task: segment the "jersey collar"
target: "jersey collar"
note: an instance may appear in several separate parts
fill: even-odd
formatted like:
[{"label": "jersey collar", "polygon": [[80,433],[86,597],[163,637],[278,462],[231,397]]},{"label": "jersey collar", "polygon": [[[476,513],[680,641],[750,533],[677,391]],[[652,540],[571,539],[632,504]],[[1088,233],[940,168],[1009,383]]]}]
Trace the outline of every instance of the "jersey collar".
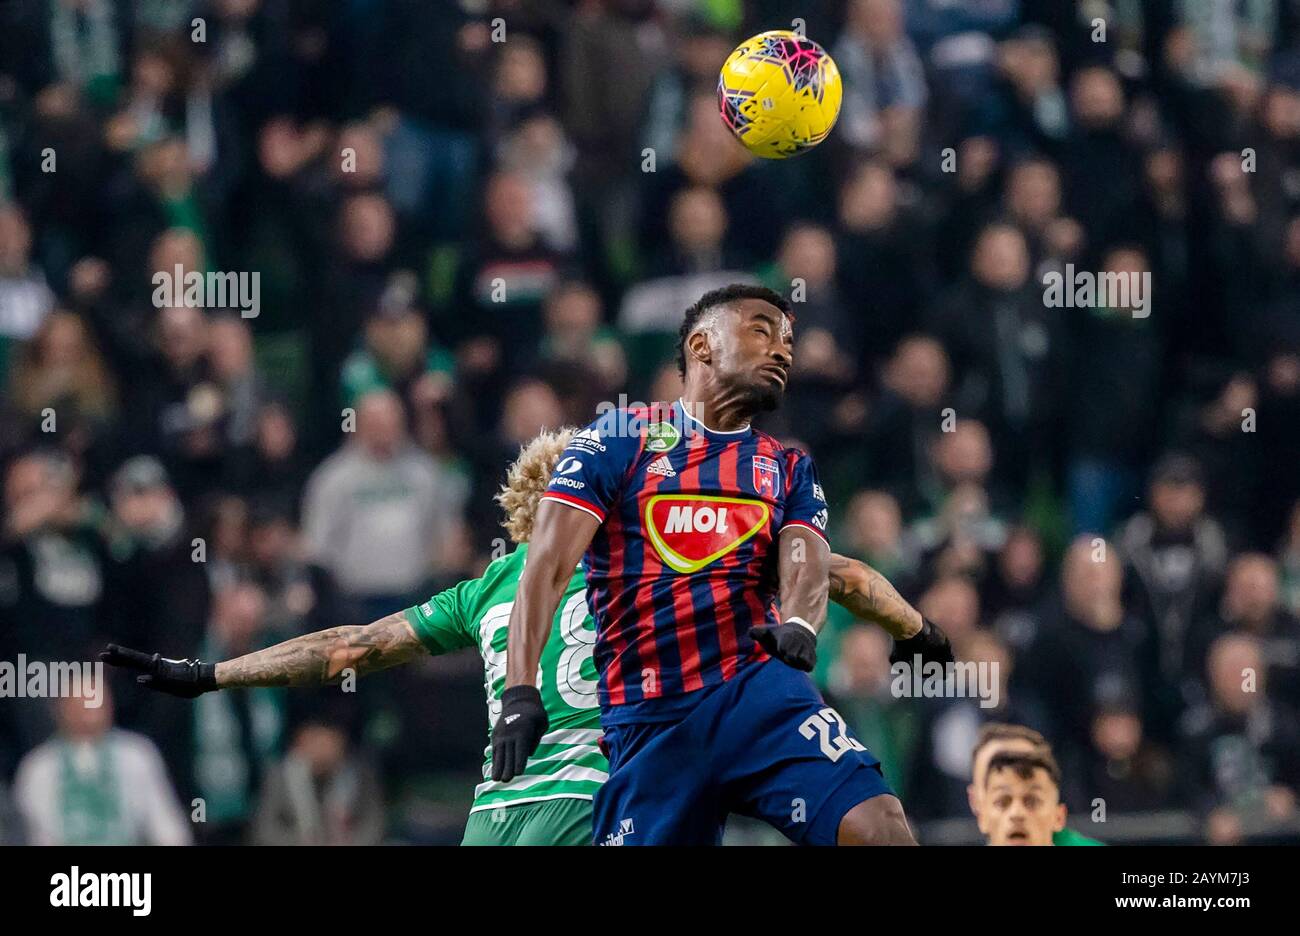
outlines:
[{"label": "jersey collar", "polygon": [[677,403],[686,419],[696,424],[703,433],[708,437],[735,438],[750,432],[752,425],[748,423],[739,429],[726,431],[714,429],[690,413],[683,399],[679,397]]}]

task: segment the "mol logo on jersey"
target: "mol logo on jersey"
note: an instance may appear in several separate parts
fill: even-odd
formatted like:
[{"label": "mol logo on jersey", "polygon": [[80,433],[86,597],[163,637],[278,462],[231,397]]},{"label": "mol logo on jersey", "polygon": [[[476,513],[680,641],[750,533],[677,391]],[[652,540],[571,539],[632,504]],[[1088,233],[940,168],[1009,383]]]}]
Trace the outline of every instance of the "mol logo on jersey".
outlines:
[{"label": "mol logo on jersey", "polygon": [[662,561],[678,572],[691,573],[732,552],[763,528],[770,516],[768,505],[764,502],[731,497],[677,494],[665,494],[650,497],[646,504],[644,518],[647,535]]}]

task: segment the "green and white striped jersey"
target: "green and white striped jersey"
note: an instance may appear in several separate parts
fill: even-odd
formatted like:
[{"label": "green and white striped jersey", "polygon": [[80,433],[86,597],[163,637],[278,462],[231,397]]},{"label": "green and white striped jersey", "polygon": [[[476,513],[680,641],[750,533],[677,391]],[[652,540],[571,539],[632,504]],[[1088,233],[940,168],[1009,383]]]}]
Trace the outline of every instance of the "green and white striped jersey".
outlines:
[{"label": "green and white striped jersey", "polygon": [[[597,746],[601,735],[594,661],[595,625],[587,610],[584,576],[579,568],[571,579],[558,608],[549,639],[542,650],[537,683],[550,724],[524,773],[505,783],[491,781],[491,745],[485,749],[484,782],[477,786],[471,812],[512,804],[563,798],[590,799],[608,776],[608,763]],[[490,732],[500,715],[506,668],[508,623],[528,546],[520,544],[513,552],[490,563],[481,578],[465,581],[404,612],[424,646],[434,655],[474,646],[483,657]]]}]

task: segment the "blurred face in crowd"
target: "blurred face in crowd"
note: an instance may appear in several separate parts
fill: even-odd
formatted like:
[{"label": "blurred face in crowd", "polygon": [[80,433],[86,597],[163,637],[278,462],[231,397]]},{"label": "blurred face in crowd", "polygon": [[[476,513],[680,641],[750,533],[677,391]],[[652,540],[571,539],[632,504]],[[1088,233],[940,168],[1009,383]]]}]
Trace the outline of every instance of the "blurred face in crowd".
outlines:
[{"label": "blurred face in crowd", "polygon": [[262,457],[270,461],[281,461],[290,457],[296,446],[296,431],[288,411],[277,402],[263,406],[259,414],[257,430],[257,448]]},{"label": "blurred face in crowd", "polygon": [[40,499],[49,500],[49,508],[53,510],[70,502],[75,492],[73,473],[58,462],[43,455],[32,455],[18,458],[11,463],[5,482],[5,499],[7,512],[12,514],[25,504]]},{"label": "blurred face in crowd", "polygon": [[941,433],[936,443],[936,462],[940,472],[949,483],[954,485],[969,482],[982,483],[991,469],[993,458],[992,445],[987,429],[977,420],[964,419],[957,421],[952,432]]},{"label": "blurred face in crowd", "polygon": [[[1134,247],[1124,247],[1115,249],[1107,252],[1102,261],[1102,271],[1106,273],[1116,273],[1121,275],[1125,281],[1133,282],[1132,277],[1139,276],[1145,272],[1150,272],[1148,261],[1144,252]],[[1135,296],[1130,291],[1129,302],[1117,310],[1126,312],[1133,309]]]},{"label": "blurred face in crowd", "polygon": [[1245,715],[1254,705],[1256,699],[1263,695],[1265,674],[1262,657],[1256,639],[1246,635],[1228,634],[1215,641],[1210,650],[1207,661],[1207,673],[1212,696],[1220,709],[1232,715]]},{"label": "blurred face in crowd", "polygon": [[113,706],[107,683],[102,681],[95,687],[101,697],[99,705],[88,705],[87,694],[61,697],[56,704],[55,715],[59,733],[63,738],[75,742],[91,742],[100,738],[113,727]]},{"label": "blurred face in crowd", "polygon": [[891,640],[881,628],[863,624],[854,624],[842,636],[833,678],[837,692],[861,699],[872,698],[886,690],[890,681],[890,664]]},{"label": "blurred face in crowd", "polygon": [[1300,270],[1300,214],[1290,220],[1285,229],[1284,242],[1284,255],[1287,265],[1294,271]]},{"label": "blurred face in crowd", "polygon": [[424,318],[412,308],[396,313],[389,312],[372,315],[366,323],[366,343],[385,371],[392,376],[405,376],[419,368],[424,361],[427,341],[427,328]]},{"label": "blurred face in crowd", "polygon": [[980,829],[992,846],[1046,846],[1052,844],[1052,835],[1065,827],[1066,807],[1060,801],[1059,790],[1047,770],[1040,767],[1026,772],[1027,776],[1009,766],[990,771],[979,820]]},{"label": "blurred face in crowd", "polygon": [[266,519],[256,523],[249,529],[249,550],[254,564],[264,568],[273,567],[292,555],[296,542],[296,531],[287,518],[276,517]]},{"label": "blurred face in crowd", "polygon": [[565,418],[560,400],[548,384],[537,380],[527,380],[515,386],[508,394],[503,407],[502,428],[506,440],[512,444],[521,445],[537,436],[540,432],[560,426]]},{"label": "blurred face in crowd", "polygon": [[357,262],[370,263],[382,260],[391,250],[395,233],[395,218],[391,207],[382,196],[374,194],[355,195],[347,201],[343,207],[340,221],[342,246],[348,256]]},{"label": "blurred face in crowd", "polygon": [[376,391],[364,395],[357,405],[357,440],[369,456],[377,460],[386,461],[395,455],[405,440],[404,412],[400,399],[391,391]]},{"label": "blurred face in crowd", "polygon": [[686,73],[694,78],[714,82],[722,66],[735,44],[727,35],[715,32],[690,33],[682,37],[678,47],[679,58]]},{"label": "blurred face in crowd", "polygon": [[882,491],[864,491],[854,496],[849,506],[849,515],[851,527],[850,536],[856,546],[869,555],[880,555],[887,554],[896,548],[902,527],[901,509],[894,497]]},{"label": "blurred face in crowd", "polygon": [[348,165],[348,171],[344,172],[342,159],[330,163],[336,179],[354,189],[367,188],[382,179],[385,167],[383,145],[380,135],[370,124],[354,123],[345,126],[339,135],[338,144],[339,152],[349,151],[355,155],[355,160]]},{"label": "blurred face in crowd", "polygon": [[209,327],[209,358],[215,375],[221,380],[232,380],[250,374],[253,368],[253,345],[251,332],[245,320],[232,316],[225,315],[215,318]]},{"label": "blurred face in crowd", "polygon": [[1040,229],[1057,216],[1060,210],[1061,200],[1060,180],[1056,168],[1047,162],[1035,160],[1019,164],[1012,169],[1007,182],[1006,202],[1011,215],[1020,223],[1033,230]]},{"label": "blurred face in crowd", "polygon": [[1083,69],[1076,73],[1071,90],[1071,100],[1076,120],[1087,129],[1105,129],[1114,126],[1122,117],[1125,104],[1123,90],[1119,80],[1115,73],[1104,67],[1096,66]]},{"label": "blurred face in crowd", "polygon": [[802,278],[808,286],[816,287],[828,284],[834,277],[836,266],[835,243],[829,231],[823,227],[811,225],[798,225],[787,234],[781,249],[779,261],[783,270],[790,278]]},{"label": "blurred face in crowd", "polygon": [[22,213],[16,206],[0,206],[0,275],[18,276],[25,273],[28,265],[31,246],[31,231]]},{"label": "blurred face in crowd", "polygon": [[923,594],[918,603],[918,608],[925,617],[935,621],[942,621],[944,629],[954,646],[963,643],[978,627],[980,611],[978,592],[968,578],[960,576],[948,576],[935,583]]},{"label": "blurred face in crowd", "polygon": [[186,229],[174,228],[160,234],[152,244],[150,254],[150,270],[155,273],[162,272],[172,277],[177,266],[181,267],[182,274],[204,271],[204,261],[201,243],[194,233]]},{"label": "blurred face in crowd", "polygon": [[1120,562],[1109,544],[1104,544],[1104,559],[1095,562],[1091,537],[1080,537],[1069,547],[1062,568],[1062,584],[1066,607],[1070,614],[1092,629],[1102,631],[1115,629],[1122,622],[1123,612],[1121,593],[1123,574]]},{"label": "blurred face in crowd", "polygon": [[1273,136],[1284,139],[1294,139],[1300,136],[1300,91],[1276,84],[1267,91],[1263,106],[1263,122]]},{"label": "blurred face in crowd", "polygon": [[347,738],[343,731],[333,725],[313,724],[304,725],[296,735],[293,746],[293,753],[307,763],[313,775],[318,778],[328,777],[343,765],[347,752]]},{"label": "blurred face in crowd", "polygon": [[1184,531],[1190,529],[1200,516],[1204,507],[1204,491],[1200,483],[1190,482],[1158,481],[1150,487],[1150,503],[1152,512],[1158,525],[1165,531]]},{"label": "blurred face in crowd", "polygon": [[721,199],[714,190],[697,186],[678,193],[673,199],[670,211],[669,225],[673,241],[687,252],[719,249],[727,227],[727,215]]},{"label": "blurred face in crowd", "polygon": [[540,100],[546,92],[546,68],[540,47],[531,37],[517,36],[502,46],[496,74],[495,91],[500,98],[510,102],[530,102]]},{"label": "blurred face in crowd", "polygon": [[141,179],[148,184],[160,195],[165,198],[181,197],[189,192],[192,178],[187,147],[184,141],[175,137],[170,137],[148,146],[140,152],[137,158],[137,171]]},{"label": "blurred face in crowd", "polygon": [[849,25],[852,30],[876,46],[888,46],[897,40],[902,34],[903,20],[901,5],[897,0],[853,0],[849,15]]},{"label": "blurred face in crowd", "polygon": [[1174,149],[1161,148],[1147,154],[1144,165],[1146,178],[1151,188],[1160,193],[1175,193],[1181,185],[1183,172],[1182,156]]},{"label": "blurred face in crowd", "polygon": [[917,336],[902,340],[887,366],[884,379],[887,385],[915,408],[929,408],[938,405],[947,389],[949,378],[949,367],[947,355],[941,345],[932,338]]},{"label": "blurred face in crowd", "polygon": [[1007,225],[995,224],[985,228],[979,236],[972,259],[972,272],[976,280],[984,286],[997,290],[1011,291],[1023,287],[1029,275],[1029,256],[1024,236],[1015,228]]},{"label": "blurred face in crowd", "polygon": [[64,312],[57,312],[49,315],[36,337],[38,345],[38,359],[43,369],[50,371],[60,371],[74,368],[82,364],[92,351],[84,324],[78,316]]},{"label": "blurred face in crowd", "polygon": [[960,658],[964,661],[987,665],[997,685],[998,694],[995,701],[1001,703],[1007,699],[1007,689],[1014,664],[1011,654],[1006,644],[990,630],[975,630],[963,643]]},{"label": "blurred face in crowd", "polygon": [[240,497],[229,496],[220,499],[213,512],[212,525],[213,534],[212,538],[214,550],[218,556],[228,559],[239,557],[244,552],[248,514],[247,503]]},{"label": "blurred face in crowd", "polygon": [[159,311],[158,326],[159,344],[161,352],[175,372],[184,373],[198,364],[209,348],[209,324],[202,310],[194,307],[179,306],[165,308]]},{"label": "blurred face in crowd", "polygon": [[150,97],[160,98],[172,92],[175,81],[174,70],[166,57],[156,50],[145,49],[137,54],[132,66],[132,89],[134,93]]},{"label": "blurred face in crowd", "polygon": [[1136,714],[1130,711],[1107,711],[1098,714],[1093,720],[1091,730],[1093,746],[1105,759],[1112,761],[1128,761],[1136,755],[1142,743],[1143,729],[1141,721]]},{"label": "blurred face in crowd", "polygon": [[1042,572],[1043,562],[1042,545],[1037,535],[1029,529],[1017,528],[1009,536],[999,556],[998,562],[1003,580],[1013,587],[1024,588],[1032,586],[1039,578]]},{"label": "blurred face in crowd", "polygon": [[1246,554],[1235,559],[1229,566],[1223,600],[1223,616],[1227,621],[1253,628],[1268,628],[1279,604],[1280,588],[1277,565],[1271,557],[1260,554]]},{"label": "blurred face in crowd", "polygon": [[1049,40],[1038,38],[1015,38],[1004,41],[999,48],[999,66],[1002,72],[1024,97],[1031,97],[1052,89],[1056,86],[1059,74],[1059,64],[1054,46]]},{"label": "blurred face in crowd", "polygon": [[513,173],[497,173],[489,179],[485,199],[485,211],[489,226],[498,242],[509,247],[523,247],[531,244],[535,236],[533,196],[527,181],[521,176]]},{"label": "blurred face in crowd", "polygon": [[682,378],[675,364],[666,364],[657,372],[651,388],[651,396],[653,400],[660,402],[670,402],[679,398],[682,394]]},{"label": "blurred face in crowd", "polygon": [[172,488],[167,485],[154,485],[142,488],[123,486],[115,489],[111,495],[113,515],[122,525],[135,534],[146,535],[168,528],[175,521],[180,505]]},{"label": "blurred face in crowd", "polygon": [[547,297],[544,314],[547,331],[552,338],[563,342],[576,344],[588,341],[599,326],[601,319],[601,300],[592,288],[582,283],[571,283],[562,286]]},{"label": "blurred face in crowd", "polygon": [[885,163],[869,162],[856,169],[841,191],[839,211],[842,224],[847,230],[860,232],[874,230],[887,226],[892,220],[896,211],[897,195],[897,185],[893,171]]},{"label": "blurred face in crowd", "polygon": [[217,592],[213,601],[213,632],[222,645],[233,650],[243,650],[252,646],[262,628],[266,607],[266,599],[261,587],[245,582],[229,586]]}]

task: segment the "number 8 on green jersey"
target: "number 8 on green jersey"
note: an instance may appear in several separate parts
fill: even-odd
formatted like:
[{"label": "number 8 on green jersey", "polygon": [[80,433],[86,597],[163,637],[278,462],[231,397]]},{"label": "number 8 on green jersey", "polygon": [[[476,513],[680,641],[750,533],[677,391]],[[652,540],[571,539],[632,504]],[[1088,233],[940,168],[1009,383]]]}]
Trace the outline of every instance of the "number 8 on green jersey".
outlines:
[{"label": "number 8 on green jersey", "polygon": [[[579,568],[571,579],[558,608],[552,632],[542,652],[538,683],[550,727],[523,774],[507,782],[491,782],[491,745],[485,749],[484,782],[477,786],[471,811],[471,825],[481,825],[481,813],[556,800],[577,800],[588,811],[595,792],[608,777],[608,762],[597,746],[601,736],[595,667],[592,658],[595,641],[594,623],[587,610],[584,576]],[[490,731],[499,718],[506,666],[506,649],[509,617],[528,547],[525,543],[490,564],[480,578],[465,581],[404,612],[423,645],[434,655],[470,647],[477,648],[483,660]],[[590,842],[590,825],[585,829],[585,844]]]}]

